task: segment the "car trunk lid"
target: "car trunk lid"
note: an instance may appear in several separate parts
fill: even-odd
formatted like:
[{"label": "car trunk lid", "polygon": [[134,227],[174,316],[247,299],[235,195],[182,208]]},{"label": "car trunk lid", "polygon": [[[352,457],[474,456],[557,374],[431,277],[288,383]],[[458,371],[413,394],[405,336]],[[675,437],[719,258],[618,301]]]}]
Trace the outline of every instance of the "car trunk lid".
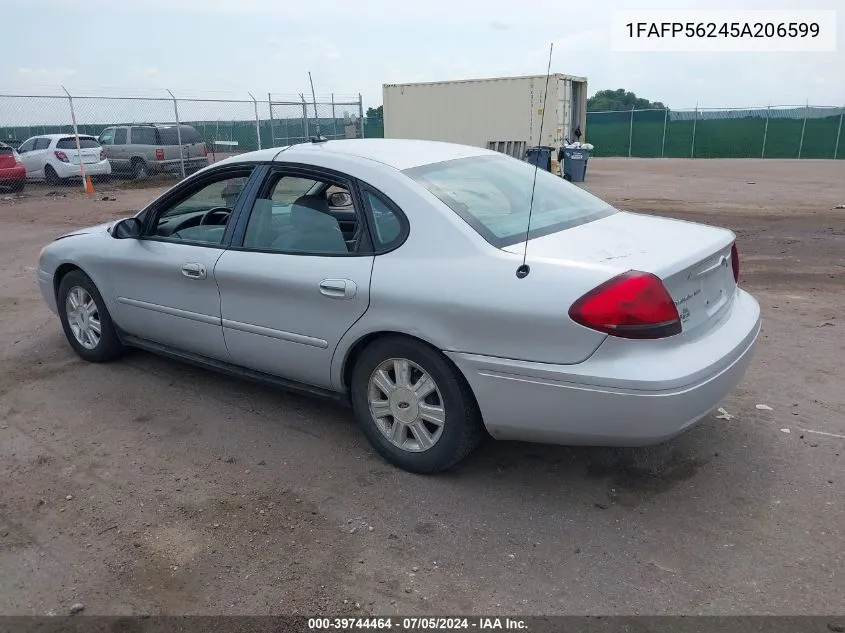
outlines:
[{"label": "car trunk lid", "polygon": [[100,158],[100,148],[95,149],[82,149],[81,153],[75,149],[64,150],[71,165],[80,165],[80,157],[83,164],[93,164],[99,162]]},{"label": "car trunk lid", "polygon": [[[728,230],[679,220],[625,212],[619,212],[604,218],[532,240],[528,244],[528,262],[540,265],[543,259],[559,259],[586,265],[607,267],[610,276],[631,270],[653,273],[661,279],[676,305],[684,333],[714,324],[732,303],[736,288],[731,261],[731,250],[735,236]],[[503,249],[509,252],[523,254],[523,242]]]},{"label": "car trunk lid", "polygon": [[79,145],[80,149],[77,149],[77,139],[73,136],[69,136],[61,139],[56,143],[56,152],[63,152],[67,158],[69,163],[73,165],[86,164],[93,164],[101,161],[101,152],[102,148],[98,141],[94,137],[80,135],[79,140]]},{"label": "car trunk lid", "polygon": [[19,164],[16,158],[16,153],[11,147],[5,146],[0,146],[0,168],[12,168]]}]

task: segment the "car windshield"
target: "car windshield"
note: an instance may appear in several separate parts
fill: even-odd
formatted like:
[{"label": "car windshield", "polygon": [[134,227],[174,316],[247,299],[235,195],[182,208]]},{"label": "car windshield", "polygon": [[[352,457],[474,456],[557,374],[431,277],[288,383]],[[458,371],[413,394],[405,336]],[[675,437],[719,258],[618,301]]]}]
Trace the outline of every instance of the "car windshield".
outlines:
[{"label": "car windshield", "polygon": [[403,172],[430,191],[454,211],[491,244],[499,248],[515,244],[525,240],[533,187],[534,196],[529,239],[546,235],[601,218],[616,212],[611,205],[548,171],[536,170],[536,188],[534,184],[535,169],[533,165],[507,156],[484,155],[435,163],[408,169]]}]

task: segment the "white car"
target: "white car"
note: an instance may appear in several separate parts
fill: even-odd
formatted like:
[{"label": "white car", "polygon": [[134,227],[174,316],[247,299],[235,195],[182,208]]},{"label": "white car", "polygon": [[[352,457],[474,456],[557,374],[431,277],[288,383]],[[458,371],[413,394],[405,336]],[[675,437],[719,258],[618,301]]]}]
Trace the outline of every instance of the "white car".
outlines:
[{"label": "white car", "polygon": [[365,435],[389,462],[413,472],[439,472],[458,462],[477,444],[485,428],[494,438],[568,444],[649,445],[678,435],[713,410],[738,385],[750,363],[761,325],[758,301],[738,286],[739,257],[734,234],[727,229],[620,211],[560,177],[494,151],[451,144],[409,140],[359,139],[309,143],[242,154],[209,166],[179,183],[132,217],[76,231],[52,241],[41,253],[36,277],[46,304],[59,316],[68,341],[79,356],[94,363],[116,358],[130,345],[255,380],[350,402]]},{"label": "white car", "polygon": [[89,135],[79,135],[79,148],[75,134],[47,134],[29,138],[17,149],[25,168],[28,179],[44,180],[51,185],[59,184],[62,180],[81,177],[80,162],[84,165],[85,174],[92,176],[106,176],[111,174],[111,166],[97,138]]}]

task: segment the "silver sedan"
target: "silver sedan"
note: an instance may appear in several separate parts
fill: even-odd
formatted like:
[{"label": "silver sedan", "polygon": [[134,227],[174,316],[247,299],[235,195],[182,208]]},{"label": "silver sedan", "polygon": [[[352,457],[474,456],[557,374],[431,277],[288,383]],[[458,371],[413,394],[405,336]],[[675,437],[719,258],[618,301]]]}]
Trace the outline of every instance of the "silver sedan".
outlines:
[{"label": "silver sedan", "polygon": [[86,361],[101,362],[118,358],[130,346],[287,388],[331,397],[349,403],[362,430],[385,460],[413,472],[438,472],[456,464],[474,448],[485,431],[495,438],[588,445],[645,445],[676,436],[712,411],[743,377],[760,331],[759,303],[738,287],[739,261],[734,234],[729,230],[618,210],[567,181],[511,157],[478,148],[434,142],[372,139],[316,142],[249,153],[214,164],[173,187],[133,217],[77,231],[58,238],[43,249],[36,274],[45,302],[58,316],[71,347]]}]

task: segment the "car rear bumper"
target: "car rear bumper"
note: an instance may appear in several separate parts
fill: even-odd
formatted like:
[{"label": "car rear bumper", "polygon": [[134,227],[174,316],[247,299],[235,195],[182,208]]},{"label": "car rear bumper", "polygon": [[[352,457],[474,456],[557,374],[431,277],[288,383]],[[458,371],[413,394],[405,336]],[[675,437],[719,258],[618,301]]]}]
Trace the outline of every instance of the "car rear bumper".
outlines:
[{"label": "car rear bumper", "polygon": [[0,168],[0,185],[7,185],[11,183],[26,182],[26,169],[21,165],[19,166]]},{"label": "car rear bumper", "polygon": [[555,365],[447,352],[466,377],[477,399],[488,431],[495,438],[561,444],[639,446],[659,443],[681,433],[714,410],[741,380],[751,360],[761,326],[759,305],[752,296],[739,289],[732,307],[719,323],[702,335],[678,345],[677,341],[623,341],[609,337],[587,361],[573,365]]},{"label": "car rear bumper", "polygon": [[[80,166],[77,164],[58,162],[54,167],[59,178],[66,178],[81,177]],[[103,160],[96,163],[85,164],[84,167],[86,175],[94,176],[107,175],[111,175],[111,166],[108,160]]]}]

